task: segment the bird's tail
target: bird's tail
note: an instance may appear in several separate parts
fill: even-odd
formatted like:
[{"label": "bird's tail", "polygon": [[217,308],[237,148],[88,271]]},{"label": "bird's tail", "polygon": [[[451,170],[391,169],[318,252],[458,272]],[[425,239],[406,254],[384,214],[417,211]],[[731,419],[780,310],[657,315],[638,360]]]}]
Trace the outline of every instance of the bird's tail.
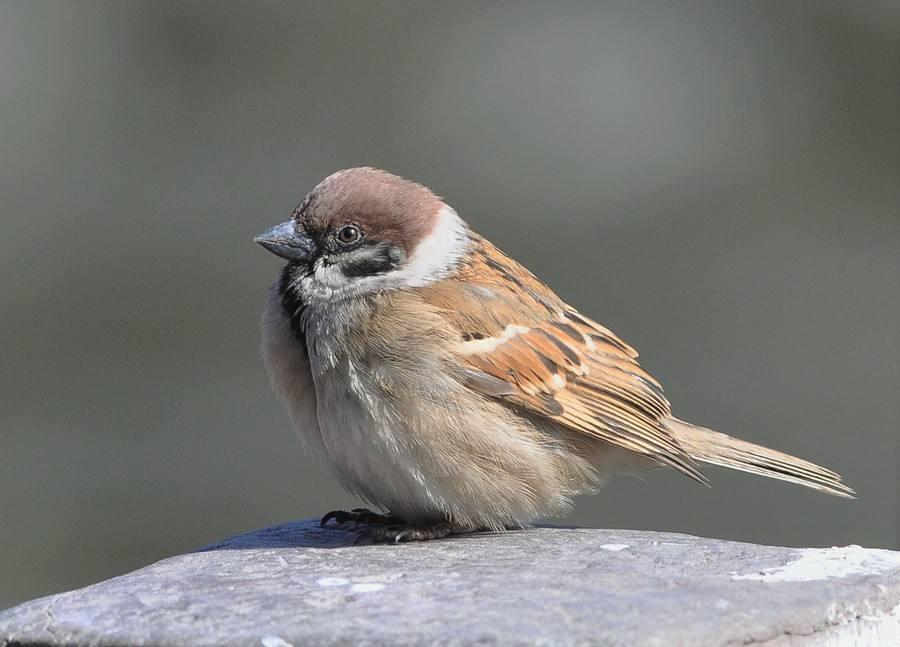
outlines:
[{"label": "bird's tail", "polygon": [[848,498],[855,498],[855,491],[843,483],[839,474],[808,461],[781,452],[740,440],[712,430],[696,426],[674,418],[668,418],[666,425],[678,442],[692,458],[698,461],[777,479],[805,486],[831,495]]}]

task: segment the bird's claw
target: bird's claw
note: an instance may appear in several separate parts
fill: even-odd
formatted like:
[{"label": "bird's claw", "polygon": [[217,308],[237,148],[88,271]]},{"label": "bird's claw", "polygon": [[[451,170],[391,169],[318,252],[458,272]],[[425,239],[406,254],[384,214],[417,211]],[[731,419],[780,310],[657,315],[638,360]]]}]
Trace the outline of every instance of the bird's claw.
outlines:
[{"label": "bird's claw", "polygon": [[342,526],[350,522],[354,524],[353,529],[358,528],[360,524],[371,525],[377,525],[403,523],[402,521],[394,516],[377,513],[365,508],[357,508],[350,511],[340,510],[334,510],[327,513],[320,519],[320,527],[325,527],[330,521],[334,520],[338,526]]},{"label": "bird's claw", "polygon": [[377,526],[371,526],[363,530],[357,538],[354,543],[358,545],[363,544],[396,544],[431,540],[447,537],[459,531],[449,524],[444,522],[428,526],[416,526],[408,524],[393,524]]}]

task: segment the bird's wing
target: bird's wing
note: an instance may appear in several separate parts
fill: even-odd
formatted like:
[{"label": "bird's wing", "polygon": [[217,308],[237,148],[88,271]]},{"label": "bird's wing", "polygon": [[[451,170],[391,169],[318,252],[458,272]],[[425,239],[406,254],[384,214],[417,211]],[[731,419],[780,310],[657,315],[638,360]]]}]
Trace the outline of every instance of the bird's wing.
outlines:
[{"label": "bird's wing", "polygon": [[636,351],[603,326],[577,312],[513,259],[509,258],[485,239],[475,238],[471,255],[455,276],[422,289],[422,299],[439,309],[460,336],[454,351],[464,385],[487,396],[506,401],[566,427],[650,457],[675,468],[701,482],[706,482],[687,453],[663,423],[671,414],[669,404],[658,382],[638,364]]}]

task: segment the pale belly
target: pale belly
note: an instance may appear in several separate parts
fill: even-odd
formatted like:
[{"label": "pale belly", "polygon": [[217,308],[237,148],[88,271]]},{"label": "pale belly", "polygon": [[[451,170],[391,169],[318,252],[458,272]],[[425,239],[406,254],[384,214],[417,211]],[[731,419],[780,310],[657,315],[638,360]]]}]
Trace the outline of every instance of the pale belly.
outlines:
[{"label": "pale belly", "polygon": [[333,367],[324,367],[311,356],[317,403],[317,417],[328,462],[345,487],[373,504],[411,521],[429,521],[442,519],[447,509],[447,502],[433,476],[424,472],[414,439],[366,373],[362,372],[350,360],[342,359]]}]

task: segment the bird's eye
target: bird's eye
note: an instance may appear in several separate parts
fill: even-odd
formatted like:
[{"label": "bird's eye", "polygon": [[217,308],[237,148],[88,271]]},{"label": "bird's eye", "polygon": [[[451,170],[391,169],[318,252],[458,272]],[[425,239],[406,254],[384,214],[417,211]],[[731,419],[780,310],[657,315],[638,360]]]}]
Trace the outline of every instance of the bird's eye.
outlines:
[{"label": "bird's eye", "polygon": [[362,232],[356,225],[347,224],[338,229],[335,236],[338,242],[344,245],[350,245],[359,241],[362,237]]}]

